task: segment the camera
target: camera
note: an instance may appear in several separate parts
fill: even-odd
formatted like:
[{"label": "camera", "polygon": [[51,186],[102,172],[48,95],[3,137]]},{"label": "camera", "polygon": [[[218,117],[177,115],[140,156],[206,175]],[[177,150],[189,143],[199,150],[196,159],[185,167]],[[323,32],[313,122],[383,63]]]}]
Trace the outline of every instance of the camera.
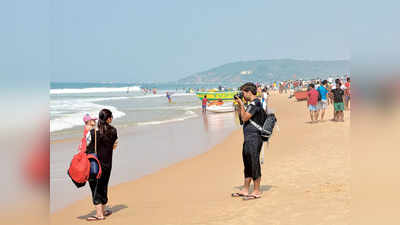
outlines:
[{"label": "camera", "polygon": [[235,94],[234,97],[236,99],[242,99],[244,97],[243,92],[238,92],[240,93]]}]

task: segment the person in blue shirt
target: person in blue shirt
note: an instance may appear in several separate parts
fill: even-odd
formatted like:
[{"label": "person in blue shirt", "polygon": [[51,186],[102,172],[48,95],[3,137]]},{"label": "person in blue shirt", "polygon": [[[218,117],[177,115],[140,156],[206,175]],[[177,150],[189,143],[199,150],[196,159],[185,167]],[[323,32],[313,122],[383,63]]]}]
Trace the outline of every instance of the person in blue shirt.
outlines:
[{"label": "person in blue shirt", "polygon": [[318,102],[318,109],[320,116],[321,114],[320,121],[323,121],[327,105],[328,105],[328,97],[327,97],[329,92],[327,86],[327,80],[323,80],[321,84],[318,88],[317,91],[318,91],[321,98],[320,99]]}]

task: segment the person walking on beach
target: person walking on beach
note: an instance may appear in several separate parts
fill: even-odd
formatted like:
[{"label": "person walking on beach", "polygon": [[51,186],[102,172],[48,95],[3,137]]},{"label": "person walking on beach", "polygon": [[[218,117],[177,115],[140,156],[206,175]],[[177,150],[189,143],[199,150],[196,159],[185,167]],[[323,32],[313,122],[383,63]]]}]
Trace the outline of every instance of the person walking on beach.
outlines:
[{"label": "person walking on beach", "polygon": [[206,95],[204,95],[204,98],[202,100],[202,112],[205,113],[206,113],[207,103],[209,103],[209,100],[208,100]]},{"label": "person walking on beach", "polygon": [[116,128],[110,125],[112,123],[113,117],[112,112],[107,109],[102,109],[99,114],[98,130],[92,129],[90,132],[91,140],[88,144],[87,148],[86,153],[89,154],[97,152],[97,155],[102,171],[101,177],[98,179],[89,179],[89,183],[92,194],[92,201],[95,206],[96,210],[96,216],[91,216],[86,220],[90,221],[103,220],[112,213],[110,210],[106,210],[106,205],[108,201],[108,185],[111,173],[112,166],[112,162],[113,150],[117,147],[118,143],[118,137]]},{"label": "person walking on beach", "polygon": [[310,112],[311,122],[312,123],[317,122],[318,120],[318,113],[317,109],[318,99],[318,93],[315,89],[314,87],[315,87],[313,83],[309,84],[309,90],[307,93],[307,105]]},{"label": "person walking on beach", "polygon": [[[259,130],[255,126],[251,124],[250,120],[251,120],[258,124],[262,124],[263,120],[262,106],[260,101],[257,97],[257,86],[250,82],[245,84],[239,89],[243,92],[244,98],[250,103],[246,109],[242,100],[238,98],[235,99],[239,106],[239,117],[243,124],[243,131],[244,139],[242,155],[244,166],[244,185],[240,192],[234,193],[231,195],[234,197],[244,197],[245,200],[256,199],[261,197],[260,185],[261,181],[261,177],[260,154],[263,143]],[[254,187],[253,193],[249,194],[250,183],[253,179]]]},{"label": "person walking on beach", "polygon": [[349,106],[351,95],[351,88],[350,77],[347,77],[346,81],[348,81],[345,84],[345,109],[348,110],[349,110]]},{"label": "person walking on beach", "polygon": [[166,91],[166,97],[168,98],[168,102],[171,103],[172,101],[171,96],[168,91],[167,93]]},{"label": "person walking on beach", "polygon": [[340,79],[336,79],[335,82],[336,84],[336,88],[331,90],[331,97],[334,103],[334,121],[339,122],[344,122],[344,112],[343,114],[344,108],[344,101],[343,103],[344,92],[342,88],[341,87]]},{"label": "person walking on beach", "polygon": [[[320,100],[318,102],[318,109],[320,116],[321,114],[320,120],[323,121],[325,113],[328,103],[328,92],[329,92],[327,88],[327,80],[323,80],[321,84],[317,90],[318,91],[320,96],[321,96]],[[318,118],[317,119],[318,121]]]}]

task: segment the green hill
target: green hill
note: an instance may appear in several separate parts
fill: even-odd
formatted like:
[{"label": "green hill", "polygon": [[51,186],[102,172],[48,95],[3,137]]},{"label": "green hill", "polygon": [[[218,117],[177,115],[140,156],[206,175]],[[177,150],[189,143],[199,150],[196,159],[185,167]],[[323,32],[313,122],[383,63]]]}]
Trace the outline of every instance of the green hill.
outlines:
[{"label": "green hill", "polygon": [[258,82],[263,81],[267,82],[293,79],[295,74],[297,79],[306,79],[319,77],[322,78],[332,76],[347,74],[350,72],[350,63],[346,60],[324,61],[297,60],[287,59],[277,59],[275,60],[266,60],[246,61],[230,63],[202,72],[191,75],[178,81],[179,83],[192,84],[208,84],[212,83],[219,84],[224,84],[241,83],[249,81],[254,82]]}]

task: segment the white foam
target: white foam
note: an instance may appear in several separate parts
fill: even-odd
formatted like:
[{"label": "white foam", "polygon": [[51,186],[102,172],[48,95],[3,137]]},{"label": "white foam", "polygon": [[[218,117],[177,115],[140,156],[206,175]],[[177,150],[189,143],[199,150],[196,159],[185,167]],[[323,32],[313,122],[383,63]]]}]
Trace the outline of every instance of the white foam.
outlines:
[{"label": "white foam", "polygon": [[102,87],[92,88],[72,89],[50,89],[50,94],[55,94],[53,95],[60,94],[71,94],[90,93],[103,93],[122,92],[127,92],[129,89],[129,92],[137,92],[141,91],[141,90],[140,86],[133,86],[129,87],[124,87],[114,88]]},{"label": "white foam", "polygon": [[154,125],[158,125],[168,123],[183,121],[188,119],[197,117],[198,115],[192,111],[187,111],[183,117],[170,119],[166,120],[158,121],[140,122],[138,124],[139,126]]},{"label": "white foam", "polygon": [[[82,119],[85,114],[88,113],[93,116],[97,116],[99,111],[104,108],[111,110],[114,118],[118,118],[126,115],[125,113],[117,110],[118,109],[112,106],[108,106],[97,104],[83,100],[72,100],[68,101],[66,100],[64,101],[57,101],[58,104],[54,103],[50,105],[50,115],[57,115],[57,118],[50,120],[50,132],[58,131],[71,128],[78,126],[83,126],[83,121]],[[68,113],[61,113],[66,112]]]}]

